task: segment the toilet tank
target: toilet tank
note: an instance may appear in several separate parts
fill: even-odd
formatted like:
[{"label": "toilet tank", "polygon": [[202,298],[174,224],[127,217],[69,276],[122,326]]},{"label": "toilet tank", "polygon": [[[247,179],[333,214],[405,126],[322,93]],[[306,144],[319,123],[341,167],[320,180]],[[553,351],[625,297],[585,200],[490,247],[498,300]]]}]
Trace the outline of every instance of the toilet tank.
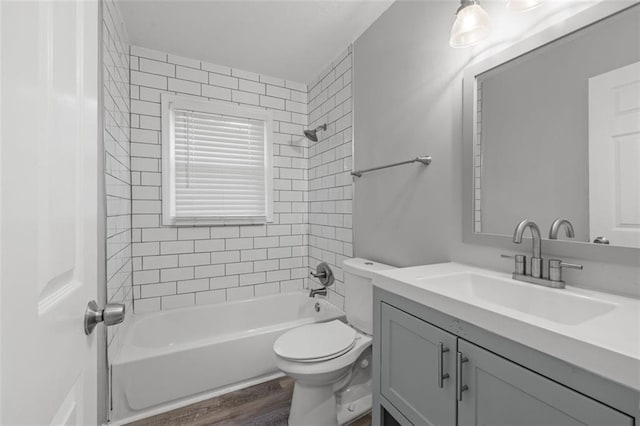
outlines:
[{"label": "toilet tank", "polygon": [[344,284],[345,290],[345,298],[344,302],[346,317],[348,321],[352,326],[361,331],[368,334],[372,334],[372,306],[373,308],[372,282],[373,274],[377,271],[395,268],[391,266],[361,258],[352,258],[343,261]]}]

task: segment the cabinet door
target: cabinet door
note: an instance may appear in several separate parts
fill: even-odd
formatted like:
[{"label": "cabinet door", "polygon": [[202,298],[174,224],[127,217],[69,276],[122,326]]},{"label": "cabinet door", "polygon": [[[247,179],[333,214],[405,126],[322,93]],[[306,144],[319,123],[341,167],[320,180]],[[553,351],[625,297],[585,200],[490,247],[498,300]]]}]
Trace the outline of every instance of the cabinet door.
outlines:
[{"label": "cabinet door", "polygon": [[462,389],[467,385],[468,389],[461,392],[461,399],[458,403],[458,419],[461,426],[473,425],[512,426],[528,425],[553,426],[585,425],[604,426],[633,425],[631,418],[613,409],[516,364],[459,338],[458,350],[467,361],[461,363],[460,374]]},{"label": "cabinet door", "polygon": [[[415,425],[434,425],[441,426],[454,425],[456,417],[456,404],[454,396],[454,357],[456,350],[456,337],[430,325],[425,322],[402,311],[383,303],[381,309],[381,393],[409,420]],[[444,375],[449,374],[448,378],[440,380],[440,374]]]}]

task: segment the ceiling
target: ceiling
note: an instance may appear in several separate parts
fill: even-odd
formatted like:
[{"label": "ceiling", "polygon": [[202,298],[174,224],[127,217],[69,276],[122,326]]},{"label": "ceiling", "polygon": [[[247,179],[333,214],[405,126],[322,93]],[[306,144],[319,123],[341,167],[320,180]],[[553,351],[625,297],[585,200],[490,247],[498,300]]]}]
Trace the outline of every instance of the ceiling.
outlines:
[{"label": "ceiling", "polygon": [[315,0],[263,1],[247,0],[204,1],[184,0],[118,0],[132,44],[254,72],[308,84],[334,59],[391,5],[394,0]]}]

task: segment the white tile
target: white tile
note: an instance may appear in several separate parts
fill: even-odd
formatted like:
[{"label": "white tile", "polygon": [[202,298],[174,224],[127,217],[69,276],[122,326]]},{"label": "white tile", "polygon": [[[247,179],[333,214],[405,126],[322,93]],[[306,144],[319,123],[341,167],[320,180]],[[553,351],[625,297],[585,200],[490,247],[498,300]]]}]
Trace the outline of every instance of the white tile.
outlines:
[{"label": "white tile", "polygon": [[211,227],[210,232],[211,238],[238,238],[240,234],[239,227],[237,226],[226,226],[222,227]]},{"label": "white tile", "polygon": [[244,104],[259,105],[259,95],[253,93],[249,93],[241,91],[233,90],[232,93],[232,101]]},{"label": "white tile", "polygon": [[221,87],[202,84],[201,89],[201,95],[204,97],[231,101],[231,89]]},{"label": "white tile", "polygon": [[225,239],[213,239],[209,240],[195,240],[195,252],[210,252],[221,251],[225,250]]},{"label": "white tile", "polygon": [[187,266],[208,265],[210,262],[210,253],[194,253],[192,254],[183,254],[179,255],[179,266],[182,267]]},{"label": "white tile", "polygon": [[171,309],[183,307],[190,306],[195,304],[195,294],[191,293],[184,294],[169,296],[163,296],[161,299],[162,309]]},{"label": "white tile", "polygon": [[240,251],[225,251],[221,252],[211,252],[211,264],[220,264],[236,262],[240,261]]},{"label": "white tile", "polygon": [[265,84],[253,81],[241,79],[239,81],[239,90],[259,94],[265,94]]},{"label": "white tile", "polygon": [[275,282],[270,283],[255,285],[254,287],[255,297],[270,295],[279,293],[280,290],[279,283]]},{"label": "white tile", "polygon": [[163,296],[176,294],[176,282],[168,282],[166,283],[158,283],[143,285],[141,287],[141,296],[142,298]]},{"label": "white tile", "polygon": [[209,227],[182,227],[178,229],[178,238],[181,240],[187,240],[194,239],[192,240],[201,239],[209,239]]},{"label": "white tile", "polygon": [[147,243],[136,243],[132,244],[132,255],[135,256],[156,255],[159,254],[159,242],[149,242]]},{"label": "white tile", "polygon": [[233,275],[251,273],[253,272],[253,262],[242,262],[240,263],[231,263],[225,265],[226,275]]},{"label": "white tile", "polygon": [[195,300],[197,305],[208,304],[220,303],[226,301],[226,292],[223,288],[222,290],[216,290],[204,291],[195,293]]},{"label": "white tile", "polygon": [[223,87],[231,89],[238,89],[238,79],[234,77],[213,73],[210,72],[208,77],[209,84],[211,85]]},{"label": "white tile", "polygon": [[162,256],[144,256],[142,265],[144,270],[152,269],[173,268],[178,266],[178,257],[175,255],[164,255]]},{"label": "white tile", "polygon": [[304,92],[307,92],[307,85],[302,83],[299,83],[287,80],[285,86],[288,88]]},{"label": "white tile", "polygon": [[176,72],[175,65],[163,62],[144,58],[140,58],[139,63],[139,71],[147,73],[157,74],[172,77],[174,77]]},{"label": "white tile", "polygon": [[266,230],[267,226],[263,225],[256,225],[254,226],[244,226],[240,228],[240,237],[262,237],[266,236]]},{"label": "white tile", "polygon": [[149,229],[142,229],[142,241],[158,241],[177,240],[177,232],[176,228],[153,228]]},{"label": "white tile", "polygon": [[156,298],[138,299],[134,300],[134,312],[139,314],[144,313],[160,311],[161,308],[160,303],[161,298],[157,297]]},{"label": "white tile", "polygon": [[283,79],[272,77],[270,76],[260,75],[260,82],[266,83],[271,85],[283,87],[285,86],[285,80]]},{"label": "white tile", "polygon": [[239,276],[240,282],[240,286],[249,285],[259,284],[265,282],[266,274],[265,272],[257,272],[259,273],[244,274]]},{"label": "white tile", "polygon": [[232,275],[230,276],[226,276],[214,277],[210,279],[210,289],[220,289],[232,287],[237,287],[239,284],[239,275]]},{"label": "white tile", "polygon": [[226,239],[226,249],[229,250],[250,249],[253,248],[253,238],[238,238],[236,239]]},{"label": "white tile", "polygon": [[232,75],[240,78],[250,80],[259,81],[259,74],[247,71],[236,69],[232,69]]},{"label": "white tile", "polygon": [[260,105],[268,108],[285,109],[285,100],[278,98],[277,98],[270,96],[262,96],[261,94],[260,99]]},{"label": "white tile", "polygon": [[221,264],[217,265],[195,266],[195,278],[206,278],[224,276],[225,274],[225,265]]},{"label": "white tile", "polygon": [[167,88],[167,77],[153,74],[145,73],[137,71],[131,71],[130,75],[131,77],[131,84],[166,90]]},{"label": "white tile", "polygon": [[290,270],[286,269],[285,270],[271,271],[266,273],[266,281],[278,281],[289,280],[291,277]]},{"label": "white tile", "polygon": [[162,61],[166,61],[167,55],[166,53],[138,46],[131,45],[130,49],[130,53],[133,55],[157,60]]},{"label": "white tile", "polygon": [[175,64],[194,68],[199,69],[201,64],[199,60],[184,57],[170,54],[168,54],[167,57],[167,61]]},{"label": "white tile", "polygon": [[243,287],[239,287],[229,288],[226,290],[227,294],[227,300],[231,301],[234,300],[241,300],[250,298],[254,297],[253,286],[247,286]]},{"label": "white tile", "polygon": [[203,83],[208,83],[208,72],[192,68],[180,66],[176,66],[176,78],[186,80]]},{"label": "white tile", "polygon": [[271,85],[267,85],[266,88],[266,93],[268,96],[286,99],[291,99],[291,90],[283,87],[280,87]]},{"label": "white tile", "polygon": [[196,279],[192,280],[180,281],[177,284],[177,292],[180,293],[196,292],[201,291],[205,291],[209,290],[209,281],[208,277],[203,279]]},{"label": "white tile", "polygon": [[298,291],[302,290],[303,286],[302,287],[303,282],[302,279],[295,279],[297,280],[292,280],[284,281],[280,282],[280,288],[282,293],[287,292]]},{"label": "white tile", "polygon": [[185,280],[194,279],[194,271],[193,267],[185,267],[183,268],[164,269],[160,271],[160,281],[165,282],[172,281]]},{"label": "white tile", "polygon": [[267,260],[267,249],[251,249],[249,250],[241,250],[241,261],[245,262],[246,261]]},{"label": "white tile", "polygon": [[231,68],[229,67],[219,65],[205,62],[201,62],[201,69],[204,70],[220,74],[231,75]]},{"label": "white tile", "polygon": [[168,90],[175,91],[181,93],[196,95],[201,95],[200,87],[200,83],[185,80],[181,80],[172,78],[168,78]]}]

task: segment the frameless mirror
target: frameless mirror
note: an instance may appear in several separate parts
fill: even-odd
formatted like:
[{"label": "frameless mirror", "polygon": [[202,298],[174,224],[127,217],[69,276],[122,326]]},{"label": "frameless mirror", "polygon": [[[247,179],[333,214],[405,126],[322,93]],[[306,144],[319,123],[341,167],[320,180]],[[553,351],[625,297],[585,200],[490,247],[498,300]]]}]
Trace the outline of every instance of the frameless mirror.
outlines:
[{"label": "frameless mirror", "polygon": [[490,59],[473,67],[464,77],[473,80],[473,84],[465,84],[465,99],[475,99],[465,117],[473,120],[473,143],[473,162],[472,232],[485,235],[511,235],[517,223],[524,218],[534,220],[546,235],[552,222],[558,217],[569,218],[575,230],[575,241],[604,243],[606,239],[613,245],[623,247],[640,247],[640,5],[636,4],[527,51]]}]

